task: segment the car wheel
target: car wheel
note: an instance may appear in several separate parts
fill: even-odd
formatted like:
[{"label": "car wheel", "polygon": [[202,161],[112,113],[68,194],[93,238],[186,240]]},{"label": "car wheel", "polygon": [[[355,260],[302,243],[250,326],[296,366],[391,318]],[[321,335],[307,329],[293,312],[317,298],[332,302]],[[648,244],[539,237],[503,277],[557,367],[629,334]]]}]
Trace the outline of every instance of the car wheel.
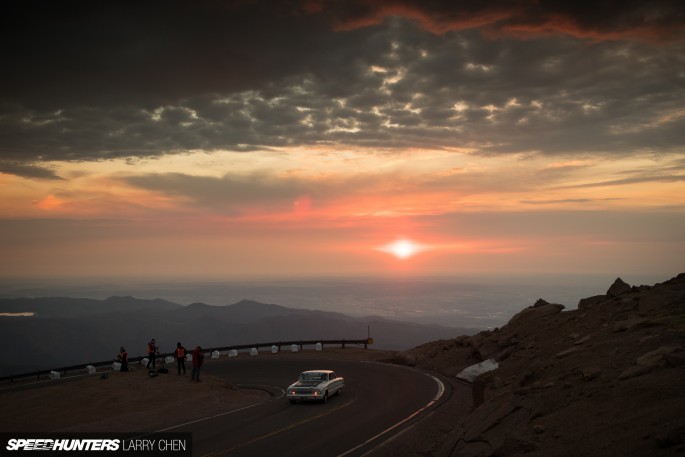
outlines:
[{"label": "car wheel", "polygon": [[328,392],[327,390],[324,394],[322,401],[325,405],[327,403],[328,399]]}]

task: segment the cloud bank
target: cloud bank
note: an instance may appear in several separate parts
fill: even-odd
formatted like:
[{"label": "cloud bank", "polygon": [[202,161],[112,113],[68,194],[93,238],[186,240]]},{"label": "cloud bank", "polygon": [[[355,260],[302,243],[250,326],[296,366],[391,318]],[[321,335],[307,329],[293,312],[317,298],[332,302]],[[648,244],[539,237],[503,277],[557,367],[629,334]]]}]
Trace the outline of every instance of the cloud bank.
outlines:
[{"label": "cloud bank", "polygon": [[0,76],[0,158],[4,172],[35,178],[55,178],[41,163],[52,161],[90,161],[126,157],[150,157],[196,150],[245,152],[275,148],[330,145],[377,150],[397,150],[409,148],[467,149],[476,154],[582,154],[681,153],[685,140],[683,7],[677,2],[594,2],[590,9],[573,2],[488,2],[484,5],[467,2],[378,1],[374,2],[196,2],[191,6],[183,2],[53,2],[11,1],[3,3],[3,72]]}]

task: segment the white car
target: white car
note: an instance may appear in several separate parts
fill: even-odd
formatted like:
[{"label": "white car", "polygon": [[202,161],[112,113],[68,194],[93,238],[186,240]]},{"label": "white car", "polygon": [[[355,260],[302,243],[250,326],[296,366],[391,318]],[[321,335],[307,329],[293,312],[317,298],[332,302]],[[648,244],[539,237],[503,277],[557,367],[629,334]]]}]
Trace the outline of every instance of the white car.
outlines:
[{"label": "white car", "polygon": [[286,397],[293,403],[300,401],[307,401],[312,400],[326,402],[330,396],[336,395],[340,394],[344,387],[344,378],[337,376],[332,370],[311,370],[300,373],[298,381],[290,385],[287,390]]}]

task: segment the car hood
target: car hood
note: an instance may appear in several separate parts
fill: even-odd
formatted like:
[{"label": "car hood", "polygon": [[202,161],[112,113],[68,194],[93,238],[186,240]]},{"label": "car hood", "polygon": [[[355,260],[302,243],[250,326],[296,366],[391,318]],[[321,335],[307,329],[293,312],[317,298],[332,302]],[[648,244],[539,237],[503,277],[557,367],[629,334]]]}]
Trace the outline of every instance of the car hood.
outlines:
[{"label": "car hood", "polygon": [[291,385],[291,387],[315,387],[322,383],[319,381],[299,381]]}]

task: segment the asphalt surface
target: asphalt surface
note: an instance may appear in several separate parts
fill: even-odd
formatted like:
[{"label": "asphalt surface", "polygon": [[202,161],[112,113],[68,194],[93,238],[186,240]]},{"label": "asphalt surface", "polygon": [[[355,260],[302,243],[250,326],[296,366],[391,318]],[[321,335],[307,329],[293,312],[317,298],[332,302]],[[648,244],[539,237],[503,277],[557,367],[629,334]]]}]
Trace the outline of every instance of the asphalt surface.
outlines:
[{"label": "asphalt surface", "polygon": [[[193,456],[255,456],[302,457],[313,456],[348,457],[361,456],[412,423],[440,403],[441,399],[435,400],[442,386],[433,377],[416,370],[387,364],[329,359],[280,358],[271,356],[230,359],[221,363],[206,364],[202,373],[217,376],[234,385],[264,389],[274,394],[269,400],[256,405],[176,427],[167,431],[174,432],[193,432]],[[296,380],[300,372],[314,369],[331,369],[345,379],[345,389],[340,395],[331,397],[327,403],[302,403],[292,404],[283,396],[287,386]]]}]

